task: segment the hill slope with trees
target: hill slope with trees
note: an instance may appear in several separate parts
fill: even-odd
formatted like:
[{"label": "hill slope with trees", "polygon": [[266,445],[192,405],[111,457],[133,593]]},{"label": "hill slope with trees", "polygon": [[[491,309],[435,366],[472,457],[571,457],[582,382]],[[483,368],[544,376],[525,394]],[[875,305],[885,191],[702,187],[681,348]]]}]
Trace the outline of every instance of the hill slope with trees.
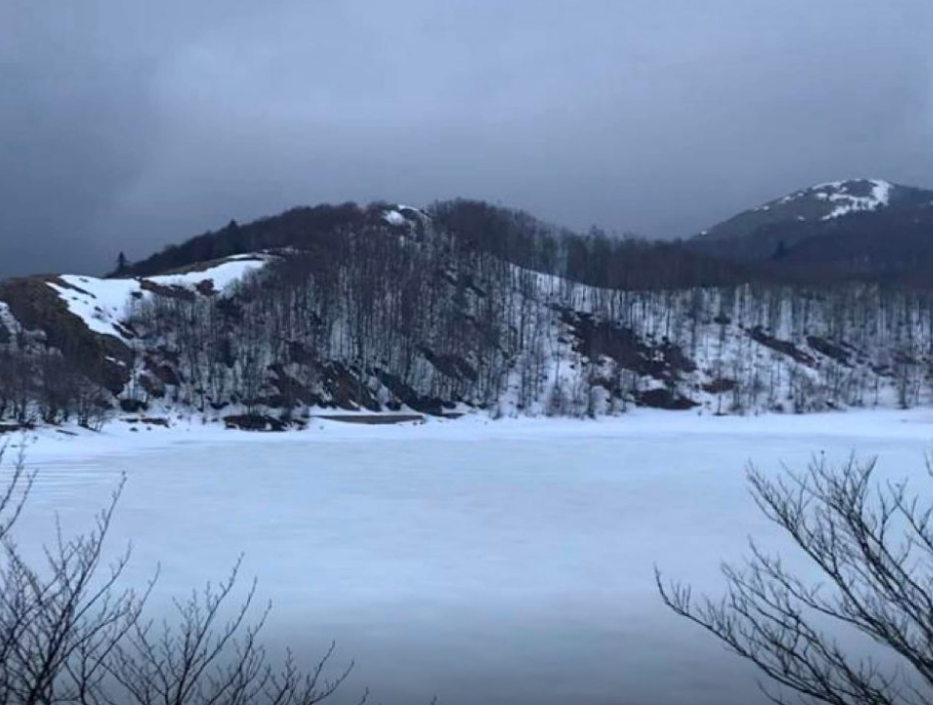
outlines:
[{"label": "hill slope with trees", "polygon": [[858,278],[790,283],[750,265],[699,253],[684,243],[655,244],[592,232],[583,236],[545,224],[526,214],[471,201],[451,201],[422,210],[386,203],[296,209],[243,226],[234,223],[122,268],[121,275],[103,279],[62,275],[0,281],[0,415],[18,424],[72,420],[92,425],[111,413],[162,415],[176,412],[264,428],[300,424],[310,415],[331,412],[455,414],[599,416],[642,406],[710,413],[802,412],[865,406],[912,406],[929,400],[933,339],[933,300],[925,290]]}]

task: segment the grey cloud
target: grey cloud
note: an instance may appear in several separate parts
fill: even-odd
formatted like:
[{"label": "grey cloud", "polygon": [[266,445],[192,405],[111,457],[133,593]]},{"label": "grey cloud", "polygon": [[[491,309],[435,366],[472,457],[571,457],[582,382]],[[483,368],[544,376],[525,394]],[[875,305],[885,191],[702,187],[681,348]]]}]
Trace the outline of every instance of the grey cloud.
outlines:
[{"label": "grey cloud", "polygon": [[664,237],[690,234],[749,205],[816,181],[867,175],[933,186],[933,120],[930,35],[933,16],[928,0],[894,0],[886,3],[851,0],[688,0],[524,0],[274,1],[88,0],[65,12],[51,0],[0,0],[0,15],[14,17],[0,32],[0,274],[39,269],[104,269],[120,249],[135,257],[229,220],[254,218],[305,202],[384,199],[418,203],[460,195],[499,201],[576,228],[591,225]]}]

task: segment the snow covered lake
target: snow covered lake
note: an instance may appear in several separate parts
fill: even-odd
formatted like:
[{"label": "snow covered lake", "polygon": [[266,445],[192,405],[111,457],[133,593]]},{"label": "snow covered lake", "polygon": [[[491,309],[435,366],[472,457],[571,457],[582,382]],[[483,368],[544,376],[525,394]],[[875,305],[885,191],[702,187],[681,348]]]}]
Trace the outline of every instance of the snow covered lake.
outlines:
[{"label": "snow covered lake", "polygon": [[100,435],[72,438],[46,432],[29,446],[29,465],[41,471],[32,502],[16,535],[29,550],[51,534],[53,512],[59,512],[66,529],[86,527],[125,471],[128,479],[113,532],[115,550],[131,539],[135,548],[128,580],[142,582],[161,564],[154,608],[206,581],[222,579],[240,554],[245,554],[243,577],[259,579],[259,596],[274,603],[265,638],[274,646],[289,644],[310,661],[336,639],[336,665],[358,663],[337,702],[355,702],[365,687],[384,705],[428,703],[435,694],[441,705],[476,703],[638,703],[747,705],[762,702],[752,672],[696,628],[665,611],[652,580],[654,566],[703,590],[719,591],[718,563],[744,556],[748,534],[785,547],[754,506],[745,488],[744,469],[749,460],[764,468],[802,467],[815,452],[843,460],[852,452],[881,456],[882,468],[898,476],[923,474],[923,455],[933,440],[933,412],[866,412],[802,417],[712,418],[683,414],[639,412],[623,418],[596,422],[546,420],[487,422],[471,419],[413,427],[353,427],[329,423],[295,434],[255,435],[196,427],[135,433],[113,426]]}]

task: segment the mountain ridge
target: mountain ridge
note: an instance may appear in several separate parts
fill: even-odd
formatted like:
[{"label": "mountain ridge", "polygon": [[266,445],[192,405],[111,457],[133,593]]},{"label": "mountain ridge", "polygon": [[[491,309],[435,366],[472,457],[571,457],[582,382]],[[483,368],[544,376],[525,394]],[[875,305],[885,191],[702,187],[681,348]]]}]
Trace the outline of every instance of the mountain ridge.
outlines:
[{"label": "mountain ridge", "polygon": [[737,214],[707,229],[687,241],[689,247],[708,256],[759,267],[762,272],[792,280],[803,278],[834,280],[842,278],[920,284],[925,274],[933,269],[933,191],[877,179],[858,179],[819,184],[793,192]]},{"label": "mountain ridge", "polygon": [[[473,201],[452,201],[423,210],[387,203],[297,209],[241,226],[235,223],[167,250],[110,278],[61,275],[0,281],[0,415],[24,423],[124,414],[179,415],[266,428],[302,423],[321,412],[592,416],[621,413],[633,406],[712,413],[810,412],[865,406],[909,406],[930,401],[933,384],[933,295],[928,291],[889,289],[877,282],[852,279],[796,285],[770,278],[766,270],[734,267],[681,244],[615,240],[597,231],[584,236],[554,228],[526,214]],[[817,221],[827,228],[884,217],[885,210],[857,200],[852,212]],[[852,235],[824,235],[795,243],[781,264],[809,245]],[[831,197],[824,197],[808,196],[836,208],[849,205]]]},{"label": "mountain ridge", "polygon": [[900,210],[915,208],[933,207],[933,191],[897,184],[881,179],[854,179],[817,184],[771,200],[757,207],[745,210],[703,231],[695,237],[708,240],[727,239],[754,235],[757,229],[788,221],[817,221],[824,222],[858,213],[873,212],[890,208]]}]

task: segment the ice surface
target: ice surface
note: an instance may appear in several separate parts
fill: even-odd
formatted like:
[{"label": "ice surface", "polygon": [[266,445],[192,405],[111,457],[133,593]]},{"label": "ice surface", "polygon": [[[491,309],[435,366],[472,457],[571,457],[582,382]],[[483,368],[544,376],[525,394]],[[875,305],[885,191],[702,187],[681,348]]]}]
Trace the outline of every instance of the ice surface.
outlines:
[{"label": "ice surface", "polygon": [[757,511],[746,492],[743,470],[749,460],[775,471],[781,461],[798,468],[814,453],[842,459],[852,450],[880,455],[883,472],[922,476],[923,454],[933,436],[933,412],[855,412],[827,415],[716,418],[685,413],[641,411],[604,421],[467,419],[402,427],[360,427],[320,421],[301,434],[255,435],[195,425],[135,432],[118,425],[74,438],[43,430],[28,455],[41,474],[18,536],[28,552],[51,535],[53,511],[59,511],[66,529],[86,525],[124,471],[128,479],[114,534],[135,544],[130,580],[143,582],[157,561],[163,565],[154,606],[204,581],[221,577],[242,550],[245,574],[258,576],[260,594],[274,602],[266,636],[275,648],[289,642],[308,660],[336,638],[340,657],[359,664],[339,702],[354,702],[365,684],[373,690],[372,700],[390,705],[429,702],[436,693],[440,703],[663,703],[667,705],[755,705],[763,702],[750,672],[703,633],[668,613],[659,603],[653,583],[654,565],[705,590],[719,591],[718,563],[745,555],[747,534],[755,534],[766,548],[789,549]]}]

